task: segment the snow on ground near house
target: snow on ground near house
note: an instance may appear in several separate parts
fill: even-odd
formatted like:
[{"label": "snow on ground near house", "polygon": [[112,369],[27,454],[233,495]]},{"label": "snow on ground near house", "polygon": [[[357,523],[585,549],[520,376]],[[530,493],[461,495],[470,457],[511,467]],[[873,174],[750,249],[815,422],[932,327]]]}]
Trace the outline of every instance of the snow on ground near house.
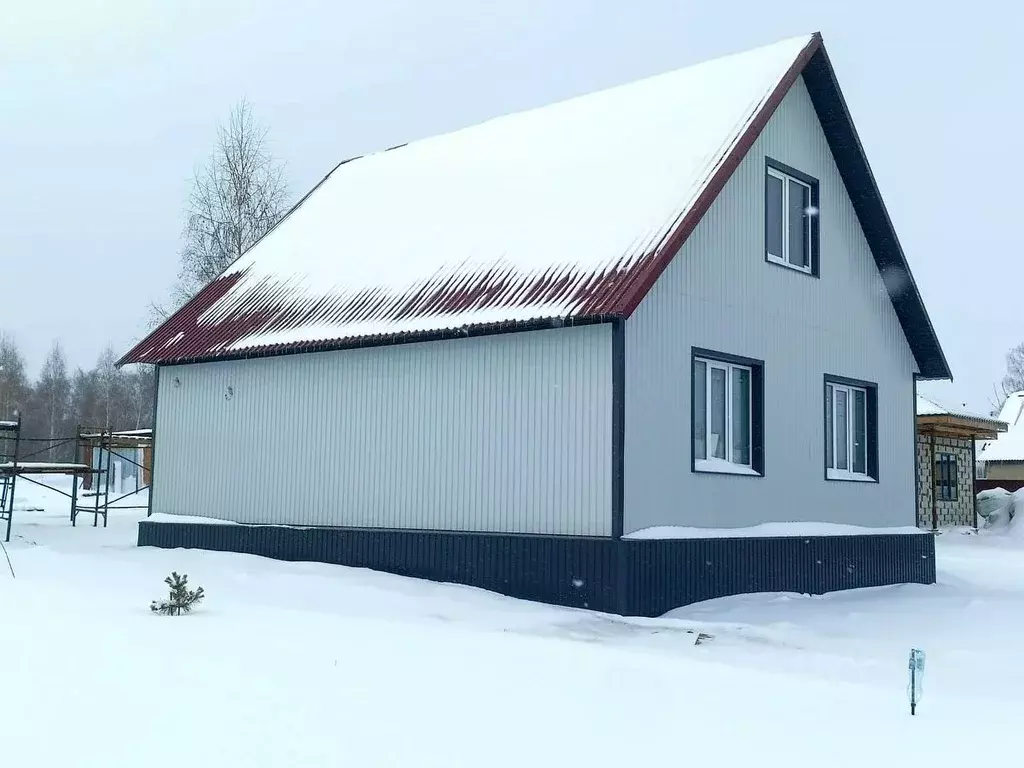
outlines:
[{"label": "snow on ground near house", "polygon": [[[625,619],[522,602],[465,587],[427,583],[363,570],[199,551],[136,549],[134,524],[144,512],[113,512],[109,528],[69,527],[64,503],[42,491],[19,493],[19,505],[46,507],[46,512],[16,512],[10,552],[18,579],[0,574],[0,618],[6,663],[0,672],[0,762],[5,766],[432,766],[703,765],[820,766],[922,764],[937,766],[987,765],[1017,757],[1018,725],[1024,715],[1024,671],[1014,661],[1024,627],[1024,545],[1010,537],[945,534],[939,541],[940,584],[933,586],[899,586],[812,598],[787,595],[744,596],[687,607],[657,620]],[[208,591],[207,602],[191,617],[151,616],[147,603],[163,593],[162,579],[175,568]],[[928,653],[924,700],[916,718],[908,716],[905,695],[907,652],[914,645]],[[694,629],[715,636],[694,646]]]}]

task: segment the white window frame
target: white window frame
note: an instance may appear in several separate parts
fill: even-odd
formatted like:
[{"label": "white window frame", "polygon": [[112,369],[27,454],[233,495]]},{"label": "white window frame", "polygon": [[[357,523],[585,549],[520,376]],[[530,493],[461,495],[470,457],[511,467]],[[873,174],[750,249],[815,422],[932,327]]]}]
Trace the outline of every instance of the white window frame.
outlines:
[{"label": "white window frame", "polygon": [[[871,442],[874,437],[868,429],[869,393],[865,387],[843,384],[826,380],[826,398],[831,389],[831,401],[830,405],[832,446],[832,466],[826,465],[826,477],[831,480],[846,480],[875,481],[869,473],[871,461]],[[865,437],[864,456],[864,472],[853,471],[854,457],[854,395],[855,391],[864,395],[864,433]],[[837,414],[836,403],[838,391],[846,392],[847,399],[847,469],[836,468],[838,454],[839,438],[836,426]]]},{"label": "white window frame", "polygon": [[[789,182],[793,182],[807,189],[809,206],[814,206],[814,188],[808,182],[779,170],[769,164],[766,168],[768,175],[780,179],[783,185],[782,202],[782,247],[783,253],[780,255],[772,254],[768,248],[768,242],[765,243],[766,258],[772,262],[808,274],[812,274],[815,255],[813,253],[813,222],[809,222],[807,229],[807,266],[802,266],[790,262],[790,239],[789,235],[790,219],[788,215],[790,189]],[[765,199],[765,217],[768,218],[767,199]]]},{"label": "white window frame", "polygon": [[[695,470],[702,472],[717,472],[730,473],[730,468],[722,466],[722,461],[732,465],[737,473],[760,475],[753,467],[754,437],[753,427],[754,411],[754,371],[751,366],[726,362],[706,357],[695,356],[692,364],[703,363],[705,367],[705,396],[703,405],[705,434],[704,438],[705,458],[694,457]],[[746,371],[748,376],[748,462],[744,464],[732,460],[733,404],[733,370]],[[713,369],[724,370],[726,383],[725,400],[725,459],[710,456],[709,444],[711,419],[711,378]],[[693,407],[697,408],[701,405],[695,402]]]}]

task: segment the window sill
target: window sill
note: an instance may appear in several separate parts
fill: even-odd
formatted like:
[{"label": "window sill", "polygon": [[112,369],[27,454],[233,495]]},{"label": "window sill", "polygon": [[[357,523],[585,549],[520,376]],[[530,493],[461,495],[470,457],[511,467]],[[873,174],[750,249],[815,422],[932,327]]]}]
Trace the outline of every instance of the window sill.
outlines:
[{"label": "window sill", "polygon": [[762,477],[763,475],[750,467],[736,464],[722,459],[702,459],[694,461],[694,471],[700,473],[726,474],[748,476]]},{"label": "window sill", "polygon": [[826,469],[826,479],[833,481],[861,482],[872,483],[876,483],[877,479],[867,475],[859,474],[843,470]]},{"label": "window sill", "polygon": [[765,258],[766,262],[773,264],[810,277],[817,277],[812,268],[810,267],[800,267],[790,263],[782,259],[766,254]]}]

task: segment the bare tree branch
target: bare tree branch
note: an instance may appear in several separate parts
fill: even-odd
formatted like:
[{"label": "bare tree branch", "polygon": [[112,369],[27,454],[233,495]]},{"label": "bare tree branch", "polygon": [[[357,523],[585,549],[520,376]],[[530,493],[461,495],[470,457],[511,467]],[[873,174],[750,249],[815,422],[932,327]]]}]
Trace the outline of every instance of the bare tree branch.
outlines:
[{"label": "bare tree branch", "polygon": [[279,221],[287,209],[287,188],[283,165],[267,149],[267,129],[255,121],[249,103],[243,99],[233,109],[226,125],[220,127],[215,148],[205,165],[195,172],[186,206],[178,282],[173,290],[169,307],[151,306],[150,326],[157,325],[211,281],[215,279]]}]

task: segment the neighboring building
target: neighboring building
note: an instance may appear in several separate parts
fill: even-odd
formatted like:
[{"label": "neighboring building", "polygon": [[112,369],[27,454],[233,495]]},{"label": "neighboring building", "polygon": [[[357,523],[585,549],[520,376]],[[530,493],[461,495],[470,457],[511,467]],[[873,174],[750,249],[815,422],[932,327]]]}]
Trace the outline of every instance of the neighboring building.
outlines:
[{"label": "neighboring building", "polygon": [[975,451],[976,441],[992,439],[1007,431],[1007,424],[997,419],[954,409],[948,409],[923,396],[917,395],[917,472],[918,492],[917,523],[919,527],[937,530],[942,527],[977,526],[976,494],[977,466]]},{"label": "neighboring building", "polygon": [[[980,444],[978,448],[978,458],[981,465],[981,475],[988,481],[1007,481],[1001,484],[1009,490],[1016,490],[1024,485],[1024,407],[1024,391],[1018,391],[1008,395],[999,412],[998,419],[1009,426],[1005,433]],[[987,485],[994,486],[996,482],[991,482]]]},{"label": "neighboring building", "polygon": [[933,537],[915,529],[915,380],[950,378],[947,364],[871,173],[821,40],[813,34],[345,162],[334,169],[278,226],[120,361],[159,366],[152,512],[248,524],[144,521],[138,543],[245,551],[287,559],[329,561],[475,585],[523,597],[624,613],[654,615],[690,601],[752,590],[817,592],[901,581],[932,582],[935,574]]}]

